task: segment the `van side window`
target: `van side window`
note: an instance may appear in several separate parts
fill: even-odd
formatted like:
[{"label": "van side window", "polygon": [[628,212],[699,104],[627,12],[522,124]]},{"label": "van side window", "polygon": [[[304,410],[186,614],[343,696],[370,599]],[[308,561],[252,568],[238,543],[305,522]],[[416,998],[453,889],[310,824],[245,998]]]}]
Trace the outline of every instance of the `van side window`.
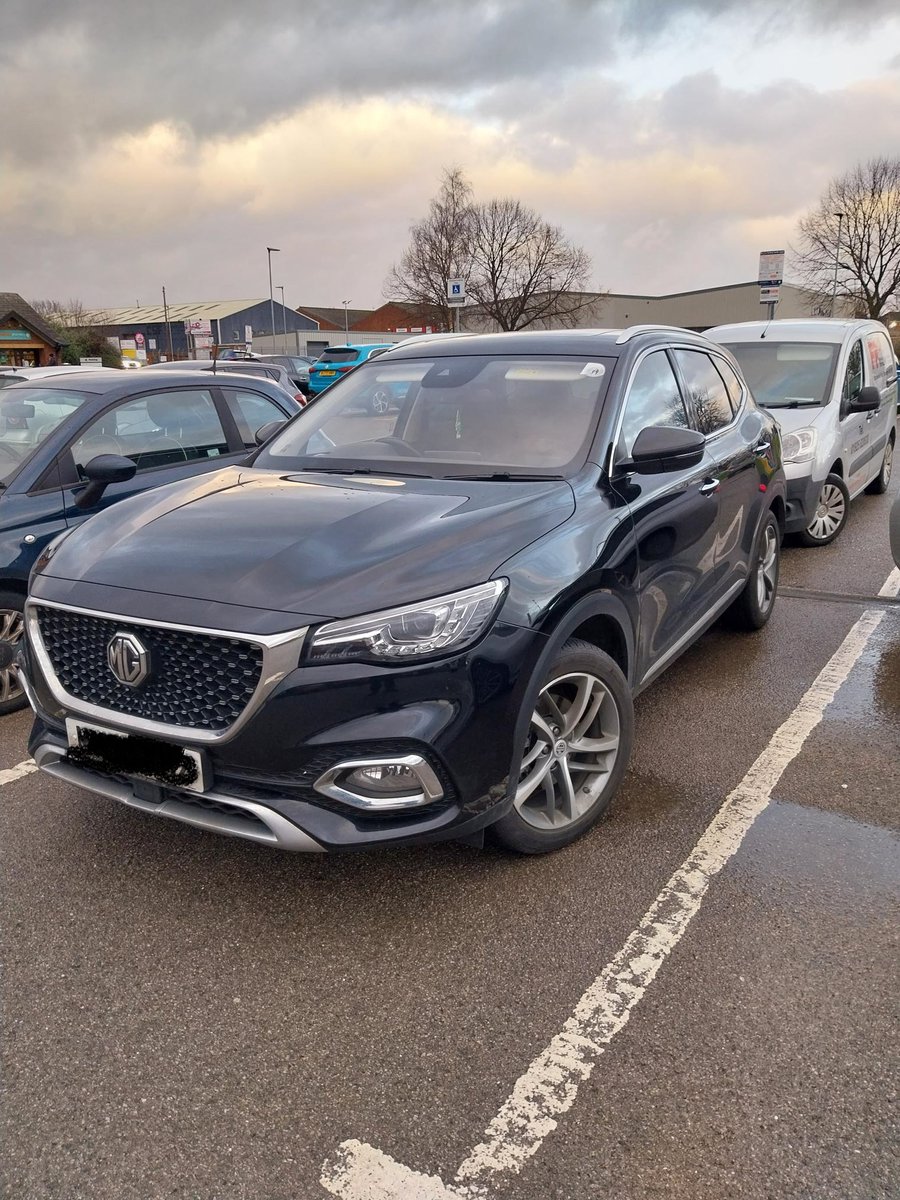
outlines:
[{"label": "van side window", "polygon": [[841,400],[842,411],[846,411],[847,404],[860,395],[863,385],[863,367],[862,344],[858,339],[853,345],[849,356],[843,384]]}]

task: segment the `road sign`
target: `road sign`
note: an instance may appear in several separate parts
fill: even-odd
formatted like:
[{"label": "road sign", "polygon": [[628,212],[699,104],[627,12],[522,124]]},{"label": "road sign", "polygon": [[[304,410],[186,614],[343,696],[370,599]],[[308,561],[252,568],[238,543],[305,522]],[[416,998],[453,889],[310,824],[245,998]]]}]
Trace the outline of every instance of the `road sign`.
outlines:
[{"label": "road sign", "polygon": [[759,261],[758,282],[761,288],[768,286],[778,286],[783,282],[783,278],[785,254],[785,250],[761,251]]},{"label": "road sign", "polygon": [[98,356],[88,356],[86,357],[80,357],[80,365],[85,366],[102,366],[102,358]]},{"label": "road sign", "polygon": [[462,306],[466,304],[466,281],[463,279],[449,279],[447,287],[447,301],[451,306],[458,305]]},{"label": "road sign", "polygon": [[760,286],[759,303],[777,303],[780,296],[780,287],[776,286]]}]

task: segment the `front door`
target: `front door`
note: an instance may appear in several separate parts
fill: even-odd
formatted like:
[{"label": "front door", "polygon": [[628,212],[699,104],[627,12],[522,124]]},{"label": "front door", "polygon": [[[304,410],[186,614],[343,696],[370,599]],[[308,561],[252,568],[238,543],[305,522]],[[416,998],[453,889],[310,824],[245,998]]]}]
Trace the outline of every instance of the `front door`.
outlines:
[{"label": "front door", "polygon": [[715,462],[708,453],[700,465],[648,475],[618,469],[618,464],[628,462],[634,442],[642,429],[653,426],[692,427],[668,353],[662,350],[650,353],[638,363],[628,388],[614,458],[612,481],[614,489],[628,504],[633,517],[637,556],[639,611],[636,678],[641,682],[660,669],[678,650],[714,603],[716,540],[719,516],[718,483],[715,476]]}]

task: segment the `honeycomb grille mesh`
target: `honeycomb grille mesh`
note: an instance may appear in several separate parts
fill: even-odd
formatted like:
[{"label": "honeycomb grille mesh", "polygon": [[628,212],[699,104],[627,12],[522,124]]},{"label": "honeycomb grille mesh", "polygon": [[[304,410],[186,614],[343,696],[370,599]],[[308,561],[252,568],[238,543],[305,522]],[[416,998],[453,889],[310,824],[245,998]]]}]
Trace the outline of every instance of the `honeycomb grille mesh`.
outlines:
[{"label": "honeycomb grille mesh", "polygon": [[[236,638],[140,625],[39,605],[37,616],[42,641],[61,686],[72,696],[105,709],[165,724],[215,732],[226,730],[241,715],[257,687],[262,673],[263,648]],[[107,647],[114,634],[121,632],[135,634],[149,652],[150,676],[140,687],[132,688],[119,682],[108,665]]]}]

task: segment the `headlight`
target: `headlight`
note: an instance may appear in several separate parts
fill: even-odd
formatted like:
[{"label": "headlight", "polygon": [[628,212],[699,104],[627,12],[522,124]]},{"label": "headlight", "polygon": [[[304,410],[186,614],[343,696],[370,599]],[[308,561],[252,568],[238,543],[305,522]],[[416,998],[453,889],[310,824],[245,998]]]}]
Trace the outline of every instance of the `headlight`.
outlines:
[{"label": "headlight", "polygon": [[784,462],[796,463],[810,460],[814,457],[817,438],[816,430],[808,428],[789,433],[783,434],[782,443],[782,454]]},{"label": "headlight", "polygon": [[474,643],[486,629],[494,615],[506,586],[506,580],[497,580],[450,595],[369,615],[334,622],[321,627],[314,635],[307,654],[310,660],[361,660],[387,664],[449,652],[457,652]]}]

